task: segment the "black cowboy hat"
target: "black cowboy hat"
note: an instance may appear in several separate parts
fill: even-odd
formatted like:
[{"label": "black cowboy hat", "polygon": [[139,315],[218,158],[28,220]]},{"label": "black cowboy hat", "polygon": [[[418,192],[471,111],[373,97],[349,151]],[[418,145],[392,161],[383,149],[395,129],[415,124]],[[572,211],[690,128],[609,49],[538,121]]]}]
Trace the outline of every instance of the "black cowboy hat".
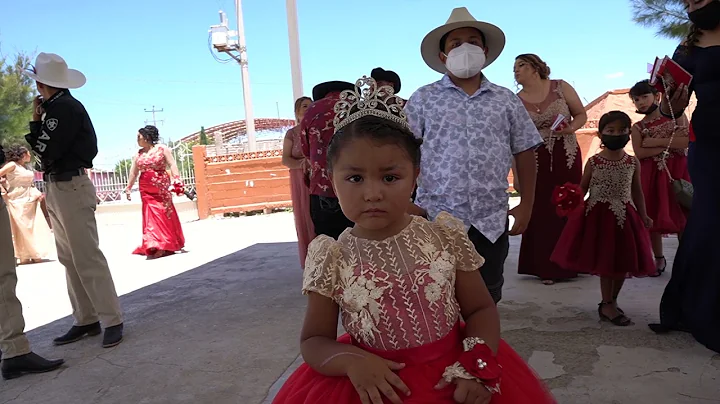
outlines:
[{"label": "black cowboy hat", "polygon": [[399,75],[393,71],[389,70],[385,70],[379,67],[372,70],[371,77],[376,81],[385,81],[393,83],[394,93],[396,94],[400,91],[401,87],[401,81]]},{"label": "black cowboy hat", "polygon": [[326,97],[330,93],[337,92],[341,92],[347,90],[354,90],[354,85],[348,82],[340,81],[329,81],[318,84],[312,89],[313,101],[317,101]]}]

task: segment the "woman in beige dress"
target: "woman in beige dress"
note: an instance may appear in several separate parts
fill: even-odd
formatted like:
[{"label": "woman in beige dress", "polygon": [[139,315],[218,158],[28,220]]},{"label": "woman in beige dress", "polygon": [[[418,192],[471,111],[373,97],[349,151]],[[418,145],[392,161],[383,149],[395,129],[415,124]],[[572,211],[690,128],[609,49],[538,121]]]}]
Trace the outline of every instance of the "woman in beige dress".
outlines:
[{"label": "woman in beige dress", "polygon": [[39,190],[34,187],[34,172],[24,167],[31,161],[31,156],[27,148],[17,145],[9,147],[5,154],[7,162],[0,170],[0,177],[6,177],[3,187],[3,197],[6,202],[10,219],[16,258],[23,264],[38,262],[48,257],[52,242],[52,236],[47,221],[44,217],[40,205],[43,195]]}]

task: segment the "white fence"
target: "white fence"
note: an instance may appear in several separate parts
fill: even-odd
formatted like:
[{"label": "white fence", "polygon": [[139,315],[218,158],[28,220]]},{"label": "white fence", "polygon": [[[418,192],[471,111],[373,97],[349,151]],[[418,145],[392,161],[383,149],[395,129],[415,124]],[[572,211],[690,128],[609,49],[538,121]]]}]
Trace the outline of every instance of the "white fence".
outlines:
[{"label": "white fence", "polygon": [[[96,189],[97,196],[99,203],[105,203],[120,202],[125,200],[124,191],[128,183],[131,165],[131,156],[126,159],[118,163],[115,170],[111,171],[110,170],[94,169],[88,170],[88,174]],[[196,190],[194,167],[192,157],[192,150],[190,146],[181,143],[172,147],[172,152],[177,164],[181,179],[185,185],[186,195],[189,199],[194,199]],[[36,180],[35,184],[38,189],[45,192],[45,183],[41,180]],[[138,185],[136,181],[133,190],[137,190]]]}]

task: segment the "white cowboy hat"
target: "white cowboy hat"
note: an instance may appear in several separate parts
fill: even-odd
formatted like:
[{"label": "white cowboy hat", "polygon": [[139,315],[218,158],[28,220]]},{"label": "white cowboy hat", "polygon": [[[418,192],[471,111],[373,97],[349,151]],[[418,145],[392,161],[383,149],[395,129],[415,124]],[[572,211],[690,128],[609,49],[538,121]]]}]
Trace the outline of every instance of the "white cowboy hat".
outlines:
[{"label": "white cowboy hat", "polygon": [[49,53],[41,53],[37,56],[33,71],[24,72],[28,77],[36,81],[55,88],[66,89],[73,89],[82,87],[86,82],[86,78],[84,74],[77,70],[69,69],[64,59],[58,55]]},{"label": "white cowboy hat", "polygon": [[485,66],[486,67],[496,60],[501,53],[505,45],[505,33],[498,27],[489,23],[478,21],[473,17],[465,7],[454,8],[445,24],[433,30],[424,37],[421,46],[421,54],[424,60],[429,67],[438,72],[444,74],[447,70],[443,62],[440,60],[439,55],[442,51],[440,48],[440,40],[446,34],[456,29],[469,27],[478,29],[482,32],[485,38],[485,45],[488,49]]}]

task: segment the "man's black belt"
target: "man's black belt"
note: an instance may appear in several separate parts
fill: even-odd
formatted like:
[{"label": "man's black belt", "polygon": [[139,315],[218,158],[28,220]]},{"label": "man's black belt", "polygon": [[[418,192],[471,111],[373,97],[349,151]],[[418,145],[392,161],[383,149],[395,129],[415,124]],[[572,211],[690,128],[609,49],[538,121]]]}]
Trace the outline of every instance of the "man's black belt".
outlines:
[{"label": "man's black belt", "polygon": [[84,168],[73,170],[56,173],[43,174],[43,180],[46,182],[64,182],[71,181],[73,177],[86,175],[86,172]]}]

